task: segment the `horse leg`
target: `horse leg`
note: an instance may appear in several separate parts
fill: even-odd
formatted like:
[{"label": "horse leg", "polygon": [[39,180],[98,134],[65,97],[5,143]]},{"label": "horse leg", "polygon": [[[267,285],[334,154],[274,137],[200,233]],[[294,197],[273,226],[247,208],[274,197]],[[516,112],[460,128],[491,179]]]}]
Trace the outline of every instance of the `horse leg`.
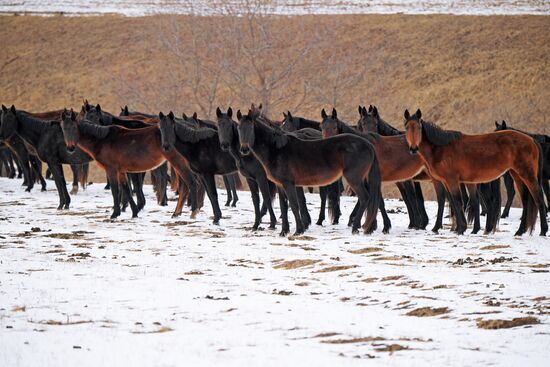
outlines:
[{"label": "horse leg", "polygon": [[341,178],[335,182],[328,186],[327,194],[328,202],[328,207],[329,215],[332,219],[332,225],[336,225],[339,223],[339,219],[341,215],[340,204],[340,190]]},{"label": "horse leg", "polygon": [[[263,205],[265,205],[270,216],[270,224],[269,229],[275,229],[276,225],[277,219],[272,206],[272,198],[271,194],[270,183],[265,176],[260,178],[255,181],[258,186],[263,198]],[[260,221],[263,216],[260,210]]]},{"label": "horse leg", "polygon": [[109,190],[111,189],[110,184],[109,178],[107,174],[106,179],[106,184],[104,188],[104,190]]},{"label": "horse leg", "polygon": [[213,210],[214,215],[213,224],[218,225],[222,215],[219,205],[217,192],[214,175],[212,174],[202,175],[203,182],[205,185],[207,194],[211,202]]},{"label": "horse leg", "polygon": [[545,205],[543,191],[536,176],[531,177],[527,176],[520,176],[523,182],[527,188],[537,209],[538,209],[540,220],[540,226],[541,230],[540,232],[540,236],[546,236],[548,229],[548,225],[546,217],[546,207]]},{"label": "horse leg", "polygon": [[434,227],[433,227],[431,232],[438,233],[441,228],[443,228],[443,213],[445,210],[446,190],[442,183],[438,181],[433,181],[434,188],[437,198],[437,216]]},{"label": "horse leg", "polygon": [[[14,165],[14,162],[13,155],[10,154],[9,158],[8,156],[9,172],[10,170],[9,175],[8,177],[11,179],[15,178],[15,177],[17,174],[16,169]],[[16,160],[15,161],[15,165],[17,165],[18,164]]]},{"label": "horse leg", "polygon": [[[69,193],[65,194],[66,190],[66,183],[64,178],[63,171],[61,164],[55,163],[48,163],[48,167],[49,167],[55,182],[56,187],[58,192],[59,200],[59,205],[57,209],[60,210],[64,208],[69,209],[70,198]],[[68,197],[68,202],[66,201]]]},{"label": "horse leg", "polygon": [[469,193],[469,198],[467,207],[468,215],[468,223],[473,219],[474,223],[473,227],[472,234],[477,234],[481,228],[480,223],[479,199],[477,191],[477,184],[467,184],[466,187]]},{"label": "horse leg", "polygon": [[143,190],[143,188],[145,173],[138,173],[135,178],[134,188],[136,193],[137,201],[137,206],[138,212],[142,210],[144,207],[146,203],[146,199]]},{"label": "horse leg", "polygon": [[404,202],[407,208],[409,219],[409,223],[408,228],[411,229],[415,228],[416,229],[419,227],[418,222],[418,216],[415,208],[412,203],[415,199],[414,197],[413,188],[409,181],[401,182],[395,183],[400,192]]},{"label": "horse leg", "polygon": [[78,190],[78,181],[79,177],[78,166],[74,164],[71,164],[70,167],[73,175],[72,188],[70,192],[71,195],[77,194]]},{"label": "horse leg", "polygon": [[[128,181],[128,175],[124,173],[119,173],[118,178],[118,184],[121,190],[123,190],[127,198],[131,208],[132,212],[132,218],[137,218],[139,210],[138,205],[134,202],[131,190]],[[142,174],[137,174],[137,176],[132,177],[139,180],[139,176]],[[139,188],[135,189],[139,190]]]},{"label": "horse leg", "polygon": [[462,204],[464,213],[466,211],[469,198],[468,191],[465,184],[460,184],[460,190],[462,198]]},{"label": "horse leg", "polygon": [[380,201],[379,208],[381,212],[381,214],[383,218],[384,227],[383,228],[383,232],[384,234],[388,234],[391,227],[391,222],[389,218],[385,209],[385,204],[383,198]]},{"label": "horse leg", "polygon": [[420,215],[420,229],[425,230],[427,226],[429,223],[429,218],[426,211],[425,206],[425,202],[422,190],[422,185],[418,182],[413,182],[414,189],[416,201],[417,211]]},{"label": "horse leg", "polygon": [[232,193],[233,195],[233,199],[231,205],[231,207],[236,207],[236,203],[238,202],[239,198],[237,192],[237,181],[238,177],[235,175],[239,175],[236,173],[232,173],[229,178],[230,180]]},{"label": "horse leg", "polygon": [[31,167],[35,175],[36,179],[40,182],[41,186],[41,191],[43,192],[47,191],[46,186],[46,182],[42,174],[42,162],[38,157],[34,156],[30,156],[30,159]]},{"label": "horse leg", "polygon": [[[359,231],[359,227],[361,227],[361,219],[364,212],[367,206],[368,194],[365,182],[362,180],[355,182],[348,177],[346,177],[348,182],[354,191],[358,198],[358,205],[355,205],[357,209],[353,218],[352,230],[352,234],[357,234]],[[364,228],[364,233],[370,233],[373,231],[374,223],[370,228]]]},{"label": "horse leg", "polygon": [[544,179],[542,181],[542,186],[544,193],[546,197],[546,203],[547,212],[550,212],[550,186],[548,180]]},{"label": "horse leg", "polygon": [[225,188],[226,188],[227,198],[225,205],[226,207],[230,206],[230,204],[232,200],[232,196],[230,183],[228,178],[227,175],[223,175],[223,180]]},{"label": "horse leg", "polygon": [[[294,236],[303,234],[305,230],[304,225],[300,211],[301,204],[299,200],[299,195],[297,192],[297,188],[294,184],[286,181],[283,185],[284,190],[288,199],[293,213],[295,218],[296,226],[296,230]],[[302,196],[303,194],[303,188],[302,190]]]},{"label": "horse leg", "polygon": [[318,220],[315,224],[322,226],[323,222],[325,219],[325,212],[327,196],[327,191],[328,187],[326,186],[323,186],[319,187],[319,192],[321,204]]},{"label": "horse leg", "polygon": [[278,193],[281,213],[282,225],[282,231],[281,229],[280,236],[282,237],[286,236],[289,232],[290,231],[288,219],[288,203],[287,199],[286,194],[283,188],[277,186]]},{"label": "horse leg", "polygon": [[464,213],[463,209],[464,205],[462,201],[464,195],[463,195],[460,183],[456,182],[446,182],[447,191],[449,192],[451,204],[456,221],[456,231],[458,235],[463,235],[467,228],[467,222]]},{"label": "horse leg", "polygon": [[260,206],[259,189],[257,184],[255,180],[247,178],[247,182],[249,187],[252,198],[253,205],[254,209],[255,217],[254,226],[253,224],[252,230],[255,231],[257,230],[261,222],[260,211]]},{"label": "horse leg", "polygon": [[107,171],[108,179],[109,184],[113,199],[113,212],[110,219],[114,219],[121,215],[120,200],[120,193],[118,181],[118,173],[114,170]]},{"label": "horse leg", "polygon": [[353,222],[359,208],[359,202],[357,202],[352,211],[349,217],[348,222],[348,227],[351,227],[353,224]]},{"label": "horse leg", "polygon": [[311,224],[311,218],[308,209],[303,187],[296,187],[296,191],[299,205],[300,214],[302,221],[303,226],[304,224],[304,231],[308,229],[310,224]]},{"label": "horse leg", "polygon": [[507,194],[507,202],[506,202],[504,210],[501,216],[501,218],[506,218],[509,216],[509,212],[515,195],[515,190],[514,181],[510,173],[511,172],[506,172],[503,177],[506,190]]}]

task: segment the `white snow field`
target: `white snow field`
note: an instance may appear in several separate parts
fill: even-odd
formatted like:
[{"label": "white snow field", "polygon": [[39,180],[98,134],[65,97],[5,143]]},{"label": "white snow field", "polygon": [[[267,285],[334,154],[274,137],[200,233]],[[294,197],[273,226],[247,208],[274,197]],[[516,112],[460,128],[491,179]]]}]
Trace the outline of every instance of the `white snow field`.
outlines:
[{"label": "white snow field", "polygon": [[[138,219],[131,219],[128,212],[111,222],[111,195],[97,183],[72,196],[71,210],[57,211],[58,198],[52,181],[47,192],[25,193],[20,181],[1,178],[0,183],[0,366],[247,366],[305,366],[364,365],[366,358],[376,365],[422,366],[433,365],[458,366],[548,366],[550,346],[550,239],[536,236],[514,237],[520,211],[514,208],[511,219],[501,220],[499,231],[493,235],[453,235],[446,226],[440,235],[407,229],[408,220],[402,201],[388,200],[393,226],[390,234],[351,235],[345,219],[338,225],[312,226],[303,237],[280,238],[276,230],[250,231],[253,214],[249,192],[241,192],[237,208],[224,208],[220,226],[211,224],[211,210],[208,202],[195,220],[190,220],[187,208],[181,218],[171,219],[174,201],[167,207],[157,206],[150,186],[146,187],[148,203]],[[318,195],[307,195],[312,216],[317,217],[319,202]],[[344,218],[350,213],[355,198],[343,198]],[[435,213],[434,202],[427,203],[431,219]],[[511,328],[485,329],[517,325]],[[220,192],[222,204],[226,193]]]},{"label": "white snow field", "polygon": [[0,13],[25,13],[48,14],[62,13],[75,15],[116,13],[131,16],[138,16],[158,14],[184,14],[207,15],[241,12],[248,8],[258,10],[261,3],[261,13],[285,15],[324,14],[367,14],[371,13],[386,14],[402,13],[407,14],[446,14],[469,15],[491,15],[550,14],[550,0],[425,0],[421,1],[411,0],[275,0],[266,1],[246,0],[65,0],[0,0]]}]

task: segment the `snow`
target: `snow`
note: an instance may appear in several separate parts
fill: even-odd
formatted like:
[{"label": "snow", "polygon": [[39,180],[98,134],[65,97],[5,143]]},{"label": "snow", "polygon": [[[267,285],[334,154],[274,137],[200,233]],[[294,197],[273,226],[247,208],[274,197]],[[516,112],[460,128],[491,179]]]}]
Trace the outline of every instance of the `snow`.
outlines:
[{"label": "snow", "polygon": [[[469,15],[510,15],[531,14],[550,15],[550,0],[517,0],[513,1],[503,0],[425,0],[421,1],[409,0],[346,0],[342,1],[322,0],[272,0],[263,3],[262,13],[285,15],[324,14],[394,14],[398,13],[411,14],[446,14]],[[27,13],[48,14],[63,13],[72,15],[116,13],[131,16],[137,16],[157,14],[185,14],[208,15],[226,13],[229,8],[234,12],[243,11],[246,3],[256,4],[248,0],[205,0],[185,1],[163,0],[65,0],[61,1],[45,0],[1,0],[0,5],[0,13]]]},{"label": "snow", "polygon": [[[302,238],[282,238],[269,229],[251,233],[253,214],[249,193],[240,191],[237,208],[224,208],[220,226],[211,225],[209,202],[195,220],[190,220],[187,208],[180,219],[170,218],[175,202],[166,207],[157,206],[150,186],[146,186],[147,205],[136,220],[127,211],[117,221],[109,221],[111,196],[97,183],[74,195],[70,211],[56,211],[58,200],[52,181],[47,192],[25,193],[19,181],[0,178],[0,366],[75,366],[130,365],[134,366],[213,365],[242,366],[254,361],[254,365],[361,365],[373,357],[376,365],[518,365],[547,366],[550,343],[550,262],[549,239],[536,236],[513,237],[521,211],[513,208],[510,219],[502,219],[497,234],[455,236],[445,226],[440,235],[407,229],[408,218],[405,213],[390,214],[393,224],[390,235],[351,235],[343,220],[341,225],[313,226]],[[541,324],[496,330],[478,329],[476,319],[509,319],[534,315]],[[420,307],[449,308],[449,313],[423,318],[405,314]],[[318,215],[319,197],[309,193],[307,198],[312,216]],[[403,202],[388,199],[386,207],[404,212]],[[355,199],[343,198],[344,218],[350,212]],[[394,343],[407,349],[393,352],[379,351]],[[307,266],[292,268],[292,260],[310,260]],[[435,214],[435,203],[427,203],[431,219]],[[469,258],[473,260],[460,265],[456,260]],[[226,194],[220,191],[220,200],[223,204]]]}]

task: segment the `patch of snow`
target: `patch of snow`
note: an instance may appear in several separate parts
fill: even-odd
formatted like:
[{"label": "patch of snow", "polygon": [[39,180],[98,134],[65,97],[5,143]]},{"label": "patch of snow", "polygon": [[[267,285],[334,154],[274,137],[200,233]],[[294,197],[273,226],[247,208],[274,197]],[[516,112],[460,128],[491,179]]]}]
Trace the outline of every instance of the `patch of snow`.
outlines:
[{"label": "patch of snow", "polygon": [[[536,236],[513,237],[521,211],[513,208],[510,219],[503,219],[496,235],[454,235],[445,226],[440,235],[407,229],[408,219],[402,202],[388,199],[386,207],[399,213],[390,215],[393,227],[390,234],[352,235],[345,223],[355,198],[343,197],[341,225],[312,226],[302,238],[280,238],[277,230],[249,231],[254,215],[249,192],[239,192],[238,208],[224,208],[220,226],[211,225],[211,209],[208,202],[194,221],[186,208],[181,218],[170,218],[175,202],[166,207],[157,206],[150,186],[146,186],[147,206],[136,220],[127,211],[117,221],[110,221],[111,195],[98,183],[74,195],[70,211],[57,211],[58,196],[50,180],[48,192],[25,193],[19,181],[0,178],[0,366],[71,366],[130,365],[134,366],[205,365],[243,366],[253,363],[264,366],[297,365],[364,365],[363,359],[374,359],[378,365],[516,365],[547,366],[550,343],[550,240]],[[510,319],[534,315],[541,324],[497,330],[478,329],[477,319]],[[421,307],[441,308],[443,313],[423,318],[406,314]],[[306,194],[312,217],[318,215],[319,195]],[[437,207],[430,201],[426,205],[432,221]],[[225,201],[225,193],[220,191],[220,203]]]}]

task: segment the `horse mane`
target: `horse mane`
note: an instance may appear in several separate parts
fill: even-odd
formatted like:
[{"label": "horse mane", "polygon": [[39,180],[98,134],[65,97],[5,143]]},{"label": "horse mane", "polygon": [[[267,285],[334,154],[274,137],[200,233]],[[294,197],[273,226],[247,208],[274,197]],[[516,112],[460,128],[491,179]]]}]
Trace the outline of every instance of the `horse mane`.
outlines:
[{"label": "horse mane", "polygon": [[444,130],[433,123],[421,120],[421,124],[424,137],[432,144],[437,146],[441,146],[446,145],[461,138],[462,137],[462,133],[458,131],[448,130]]},{"label": "horse mane", "polygon": [[99,139],[104,139],[108,135],[111,130],[111,128],[118,129],[118,126],[114,125],[108,126],[104,126],[92,123],[86,120],[83,120],[76,124],[78,124],[79,129],[82,133],[91,135]]},{"label": "horse mane", "polygon": [[270,143],[273,143],[279,149],[283,147],[287,144],[289,140],[289,136],[293,136],[297,138],[294,134],[285,132],[281,127],[275,124],[272,124],[267,121],[265,122],[256,119],[256,122],[262,126],[264,126],[269,133]]},{"label": "horse mane", "polygon": [[175,121],[175,131],[178,138],[182,141],[192,143],[197,143],[198,141],[210,138],[216,135],[217,131],[210,128],[197,128],[191,127],[179,121]]},{"label": "horse mane", "polygon": [[49,121],[32,116],[33,115],[28,112],[20,110],[16,110],[16,118],[20,119],[31,126],[31,128],[36,129],[42,129],[47,127],[50,126],[50,121]]},{"label": "horse mane", "polygon": [[340,133],[344,133],[356,135],[364,138],[370,141],[378,140],[380,139],[380,135],[375,133],[365,133],[361,132],[345,123],[345,122],[339,119],[337,119],[338,125],[338,129]]},{"label": "horse mane", "polygon": [[378,131],[381,135],[388,136],[399,135],[403,135],[404,131],[399,130],[380,118],[379,117],[377,127],[378,125]]},{"label": "horse mane", "polygon": [[507,126],[505,130],[511,130],[519,132],[527,135],[531,137],[539,143],[544,144],[549,144],[550,142],[550,138],[548,135],[542,134],[531,133],[518,129]]},{"label": "horse mane", "polygon": [[312,120],[307,119],[302,117],[297,117],[300,123],[301,128],[312,128],[318,130],[320,130],[320,122]]}]

